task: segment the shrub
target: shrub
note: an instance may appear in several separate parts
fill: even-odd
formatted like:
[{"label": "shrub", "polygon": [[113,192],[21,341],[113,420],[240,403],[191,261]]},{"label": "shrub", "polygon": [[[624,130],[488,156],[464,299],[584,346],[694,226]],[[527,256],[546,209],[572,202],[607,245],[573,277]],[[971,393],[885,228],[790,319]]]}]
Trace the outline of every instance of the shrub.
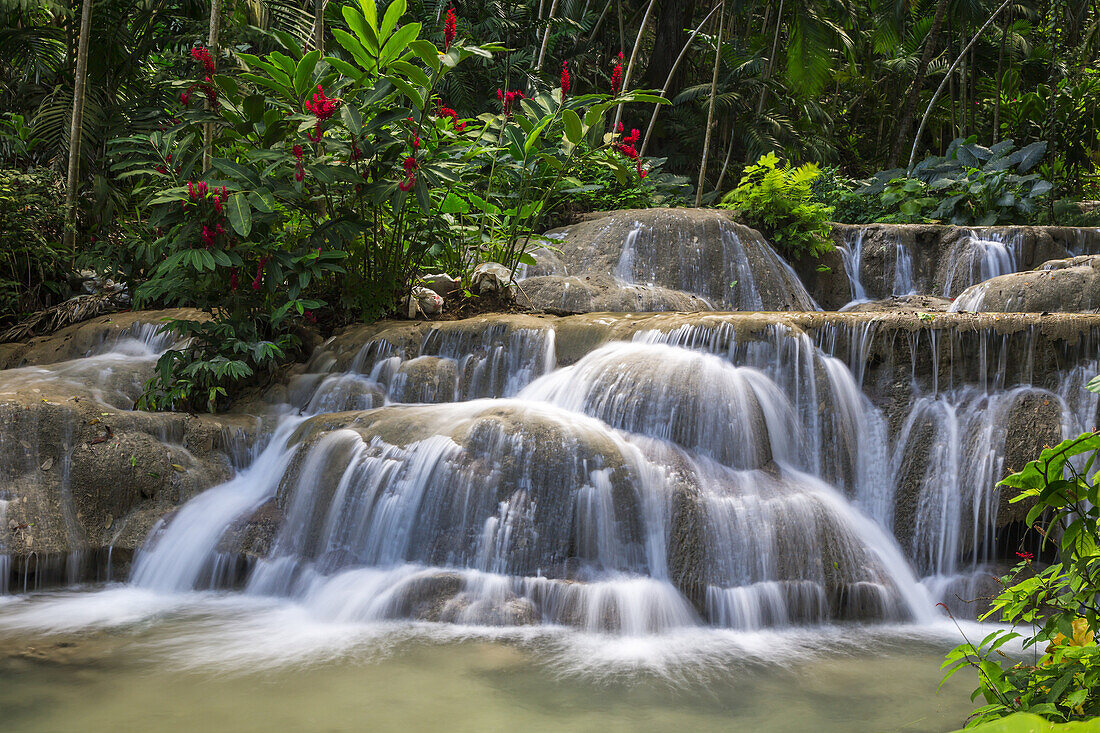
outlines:
[{"label": "shrub", "polygon": [[1037,142],[1016,150],[1012,140],[1006,140],[989,147],[978,145],[973,138],[959,138],[951,143],[945,156],[930,156],[916,165],[910,175],[903,169],[880,171],[854,194],[879,203],[879,211],[873,220],[890,223],[943,222],[961,226],[1024,223],[1036,221],[1052,187],[1049,181],[1030,171],[1036,167],[1046,153],[1046,142]]},{"label": "shrub", "polygon": [[[949,668],[945,679],[965,668],[975,668],[978,678],[977,694],[987,702],[973,713],[971,725],[1021,712],[1035,713],[1056,721],[1080,720],[1100,714],[1100,649],[1095,638],[1100,622],[1100,482],[1092,473],[1100,443],[1100,432],[1087,433],[1047,449],[1020,472],[1005,478],[1000,485],[1021,492],[1012,501],[1033,500],[1034,505],[1027,514],[1026,524],[1039,534],[1045,551],[1057,556],[1053,564],[1039,570],[1031,553],[1017,552],[1023,561],[1003,581],[1004,589],[992,602],[991,610],[982,618],[998,620],[1019,630],[994,630],[978,643],[967,641],[949,653],[943,666]],[[1032,663],[1014,660],[1000,651],[1003,644],[1022,637],[1024,649],[1034,649]]]},{"label": "shrub", "polygon": [[833,249],[829,221],[833,208],[815,200],[811,185],[822,173],[816,164],[805,164],[793,169],[789,163],[780,164],[779,159],[773,152],[761,157],[756,164],[747,167],[737,187],[723,199],[722,206],[735,211],[738,217],[748,225],[758,229],[782,252],[793,260],[809,255],[818,256]]},{"label": "shrub", "polygon": [[43,170],[24,173],[0,169],[0,325],[15,320],[29,312],[45,308],[58,302],[69,294],[68,280],[73,276],[72,253],[63,247],[64,220],[62,203],[64,198],[59,180],[53,174]]},{"label": "shrub", "polygon": [[[530,96],[500,89],[494,111],[463,120],[437,95],[448,72],[469,58],[489,58],[496,45],[474,46],[452,37],[442,50],[420,36],[420,23],[401,24],[405,0],[391,1],[381,18],[371,0],[342,8],[347,27],[331,29],[339,46],[329,57],[316,50],[305,53],[286,33],[274,33],[284,48],[261,57],[240,52],[243,74],[217,74],[216,61],[202,49],[193,50],[199,77],[181,84],[182,122],[163,133],[117,141],[117,174],[138,180],[137,189],[148,192],[138,209],[158,235],[151,248],[123,237],[134,252],[131,270],[146,281],[137,289],[139,302],[198,306],[212,313],[210,322],[173,322],[169,327],[190,339],[185,347],[166,353],[143,404],[150,407],[217,406],[232,386],[277,363],[294,345],[295,324],[320,307],[337,307],[368,320],[396,312],[423,270],[442,268],[461,278],[482,261],[495,261],[514,271],[518,263],[531,263],[532,227],[543,211],[567,190],[583,186],[576,174],[598,164],[626,183],[645,174],[629,135],[605,134],[604,113],[627,101],[663,102],[648,94],[570,96],[560,88]],[[211,168],[203,169],[203,130],[212,130]]]}]

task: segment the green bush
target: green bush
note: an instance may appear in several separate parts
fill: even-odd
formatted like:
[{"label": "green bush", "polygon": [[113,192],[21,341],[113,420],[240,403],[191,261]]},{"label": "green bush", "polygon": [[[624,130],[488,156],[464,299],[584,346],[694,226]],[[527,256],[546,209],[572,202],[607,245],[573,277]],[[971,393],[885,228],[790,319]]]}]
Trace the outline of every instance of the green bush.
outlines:
[{"label": "green bush", "polygon": [[[1023,561],[1003,580],[1004,588],[982,620],[992,619],[1010,625],[1014,630],[997,629],[975,644],[968,639],[949,653],[943,667],[949,668],[945,678],[970,667],[977,672],[978,686],[974,696],[981,695],[987,703],[975,711],[969,724],[974,725],[1020,712],[1034,713],[1053,721],[1083,720],[1100,714],[1100,648],[1095,640],[1100,623],[1100,484],[1097,478],[1095,460],[1100,450],[1100,432],[1091,432],[1044,450],[1038,459],[1027,464],[1023,470],[1004,479],[999,485],[1021,492],[1012,501],[1033,500],[1025,523],[1042,538],[1043,549],[1057,555],[1054,563],[1039,570],[1031,553],[1017,552]],[[1025,650],[1034,650],[1030,661],[1017,661],[1001,653],[1001,646],[1020,637]]]},{"label": "green bush", "polygon": [[27,313],[52,306],[69,295],[69,280],[73,274],[73,254],[63,247],[64,218],[62,205],[64,198],[60,181],[51,173],[43,170],[27,172],[0,170],[0,325],[16,320]]},{"label": "green bush", "polygon": [[[116,141],[114,173],[134,180],[139,220],[146,220],[157,236],[151,245],[125,235],[102,249],[102,257],[129,247],[132,255],[119,257],[132,279],[143,280],[136,291],[139,304],[166,303],[199,307],[211,313],[210,321],[175,321],[169,327],[189,340],[163,357],[142,405],[157,408],[219,407],[235,387],[277,364],[295,344],[295,326],[321,307],[369,320],[398,312],[420,273],[441,268],[462,279],[480,262],[498,262],[511,270],[532,260],[532,229],[552,201],[583,185],[576,175],[596,165],[610,172],[625,186],[645,171],[631,143],[605,131],[604,114],[627,101],[663,102],[647,93],[569,95],[560,88],[530,95],[501,90],[494,110],[463,120],[439,96],[448,74],[466,59],[486,59],[500,47],[455,40],[442,50],[421,37],[421,23],[398,24],[406,9],[405,0],[393,0],[381,15],[370,0],[341,9],[348,28],[331,28],[338,45],[328,57],[319,50],[304,52],[288,34],[275,32],[284,49],[261,56],[237,53],[244,69],[220,73],[207,51],[194,49],[198,78],[180,83],[183,121],[167,132]],[[213,131],[210,168],[203,165],[203,130]]]},{"label": "green bush", "polygon": [[796,259],[809,255],[818,256],[833,249],[833,244],[829,236],[831,229],[829,223],[833,208],[815,200],[812,185],[822,172],[816,164],[805,164],[793,169],[789,163],[782,164],[773,152],[761,157],[756,164],[747,167],[737,187],[723,199],[722,206],[736,212],[738,218],[750,226],[759,229],[787,258]]},{"label": "green bush", "polygon": [[1036,223],[1049,197],[1052,185],[1037,173],[1031,173],[1043,158],[1047,147],[1044,141],[1016,149],[1012,140],[1006,140],[989,147],[978,145],[973,138],[959,138],[951,143],[945,156],[930,156],[916,165],[910,175],[903,169],[880,171],[851,195],[867,200],[869,215],[877,202],[878,211],[871,217],[872,221],[891,223],[913,223],[942,222],[961,226]]}]

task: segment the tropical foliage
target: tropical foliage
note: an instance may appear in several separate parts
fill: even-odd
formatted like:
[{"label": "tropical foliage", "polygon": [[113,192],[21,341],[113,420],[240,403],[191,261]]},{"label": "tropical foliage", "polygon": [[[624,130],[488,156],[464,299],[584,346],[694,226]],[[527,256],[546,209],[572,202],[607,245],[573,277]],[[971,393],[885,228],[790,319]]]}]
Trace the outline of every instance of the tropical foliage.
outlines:
[{"label": "tropical foliage", "polygon": [[[1003,581],[1005,588],[994,600],[985,618],[1011,625],[1011,629],[996,629],[980,640],[968,640],[947,655],[945,679],[966,668],[977,672],[978,686],[974,697],[981,696],[986,703],[975,711],[970,722],[976,724],[1019,712],[1031,712],[1052,720],[1065,721],[1095,717],[1100,711],[1100,650],[1095,637],[1100,624],[1100,609],[1095,601],[1100,593],[1100,488],[1095,461],[1100,445],[1100,433],[1087,433],[1047,449],[1020,472],[1005,478],[999,485],[1020,492],[1013,500],[1033,502],[1025,523],[1042,537],[1044,553],[1053,561],[1047,567],[1038,567],[1033,553],[1017,552],[1022,561]],[[1022,643],[1026,658],[1003,653],[1007,644]]]},{"label": "tropical foliage", "polygon": [[817,256],[832,249],[833,245],[829,237],[832,208],[814,200],[812,185],[822,172],[814,163],[793,167],[788,163],[781,163],[773,153],[761,157],[755,165],[747,167],[737,187],[723,199],[722,205],[732,210],[749,225],[760,230],[778,249],[794,260],[808,255]]}]

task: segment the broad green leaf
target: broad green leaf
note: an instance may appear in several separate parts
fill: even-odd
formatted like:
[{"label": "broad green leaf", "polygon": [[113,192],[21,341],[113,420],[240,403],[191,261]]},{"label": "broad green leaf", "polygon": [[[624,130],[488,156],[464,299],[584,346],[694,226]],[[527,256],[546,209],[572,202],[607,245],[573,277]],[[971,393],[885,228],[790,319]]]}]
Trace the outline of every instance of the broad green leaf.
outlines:
[{"label": "broad green leaf", "polygon": [[263,188],[259,188],[248,195],[249,202],[254,208],[263,213],[271,213],[275,208],[275,200],[270,190]]},{"label": "broad green leaf", "polygon": [[417,38],[421,28],[421,23],[410,23],[403,26],[386,41],[379,55],[379,64],[384,68],[404,54],[408,48],[409,43]]},{"label": "broad green leaf", "polygon": [[244,193],[238,192],[231,196],[225,207],[230,223],[234,230],[242,237],[247,237],[251,230],[251,208]]},{"label": "broad green leaf", "polygon": [[583,130],[581,121],[576,112],[570,109],[563,110],[563,119],[565,130],[565,136],[568,141],[574,145],[579,144],[583,136]]},{"label": "broad green leaf", "polygon": [[396,27],[400,19],[405,13],[407,8],[406,4],[406,0],[393,0],[387,8],[378,33],[380,43],[385,43]]},{"label": "broad green leaf", "polygon": [[294,87],[296,95],[301,96],[304,94],[312,87],[311,82],[313,72],[321,55],[321,50],[315,49],[306,54],[298,63],[296,69],[294,79]]}]

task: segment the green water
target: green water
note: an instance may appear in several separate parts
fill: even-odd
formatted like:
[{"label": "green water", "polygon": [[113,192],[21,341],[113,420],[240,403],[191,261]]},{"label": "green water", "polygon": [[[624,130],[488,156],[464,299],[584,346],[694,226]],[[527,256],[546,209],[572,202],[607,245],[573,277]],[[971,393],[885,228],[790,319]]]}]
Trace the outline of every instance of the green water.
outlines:
[{"label": "green water", "polygon": [[194,596],[164,599],[122,591],[59,593],[0,604],[0,731],[684,731],[944,731],[959,727],[970,709],[968,681],[961,675],[937,692],[941,654],[953,641],[946,632],[856,627],[747,634],[701,630],[650,638],[618,639],[542,629],[506,632],[421,625],[359,626],[308,619],[292,606],[227,597]]}]

